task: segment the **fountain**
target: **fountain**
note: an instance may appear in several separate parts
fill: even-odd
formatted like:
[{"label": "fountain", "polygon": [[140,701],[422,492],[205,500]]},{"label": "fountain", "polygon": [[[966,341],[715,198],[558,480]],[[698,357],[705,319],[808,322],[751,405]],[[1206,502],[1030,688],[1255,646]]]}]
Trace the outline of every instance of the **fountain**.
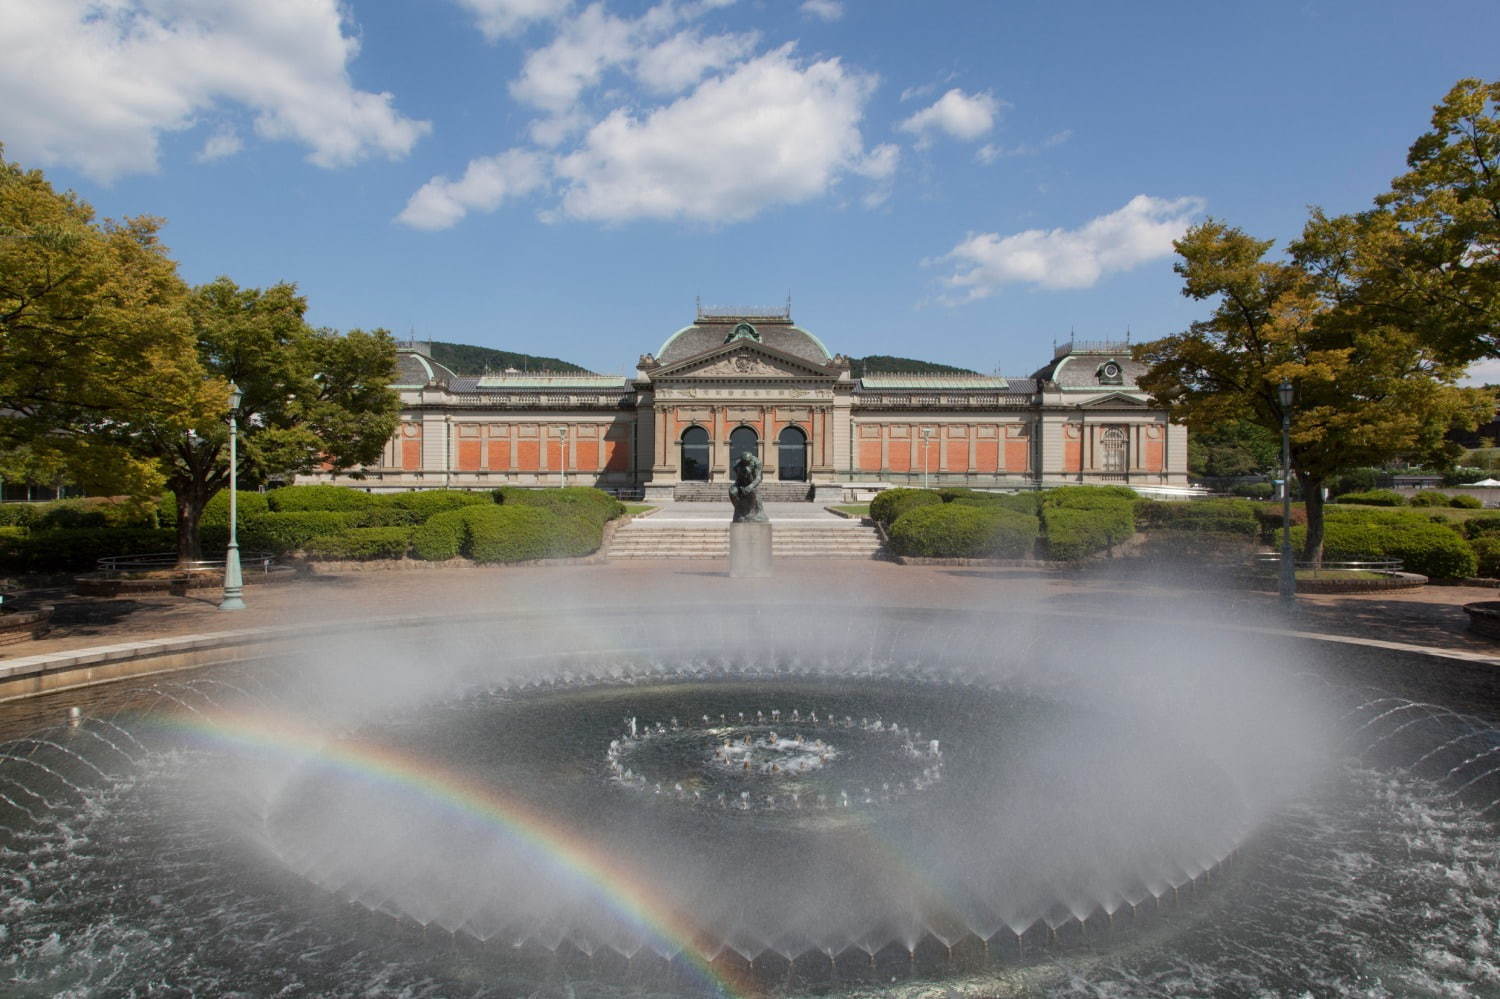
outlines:
[{"label": "fountain", "polygon": [[1500,968],[1487,944],[1500,913],[1494,822],[1500,818],[1500,700],[1482,673],[1455,670],[1443,684],[1414,656],[1287,643],[1296,671],[1265,667],[1267,647],[1205,631],[1147,637],[1101,616],[1083,630],[1054,619],[921,611],[775,607],[689,614],[641,611],[460,620],[308,648],[303,654],[118,686],[0,746],[0,978],[7,995],[111,994],[163,987],[211,994],[790,994],[940,988],[962,994],[1134,995],[1317,991],[1321,994],[1450,994],[1500,989]]}]

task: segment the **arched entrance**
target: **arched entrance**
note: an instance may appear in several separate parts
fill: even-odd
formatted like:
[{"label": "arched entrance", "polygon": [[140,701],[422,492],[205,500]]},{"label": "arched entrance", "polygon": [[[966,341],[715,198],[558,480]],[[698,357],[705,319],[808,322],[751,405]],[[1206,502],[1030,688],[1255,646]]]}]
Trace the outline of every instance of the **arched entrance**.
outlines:
[{"label": "arched entrance", "polygon": [[748,452],[759,457],[759,444],[758,435],[754,429],[748,426],[738,426],[730,433],[729,444],[730,449],[729,462],[731,466],[738,461],[742,454]]},{"label": "arched entrance", "polygon": [[1123,473],[1127,471],[1128,463],[1128,441],[1125,429],[1118,427],[1107,427],[1100,436],[1101,465],[1104,472],[1111,473]]},{"label": "arched entrance", "polygon": [[686,481],[708,481],[710,465],[709,452],[709,435],[707,430],[698,426],[692,426],[683,432],[681,440],[681,480]]},{"label": "arched entrance", "polygon": [[785,481],[807,481],[807,434],[796,426],[788,426],[782,430],[778,437],[778,479]]}]

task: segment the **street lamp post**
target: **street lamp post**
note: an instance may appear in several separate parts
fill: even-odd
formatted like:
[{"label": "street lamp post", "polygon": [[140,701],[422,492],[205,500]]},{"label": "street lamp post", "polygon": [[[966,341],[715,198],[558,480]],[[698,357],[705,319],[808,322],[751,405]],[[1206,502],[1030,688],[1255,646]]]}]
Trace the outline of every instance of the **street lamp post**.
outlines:
[{"label": "street lamp post", "polygon": [[560,451],[559,468],[561,479],[561,487],[567,488],[566,475],[568,460],[568,428],[560,425],[556,430],[560,443]]},{"label": "street lamp post", "polygon": [[928,471],[930,442],[935,429],[930,426],[924,426],[921,430],[921,435],[923,439],[923,490],[929,489],[928,478]]},{"label": "street lamp post", "polygon": [[237,410],[242,398],[242,391],[231,382],[229,400],[229,530],[224,581],[224,596],[217,609],[229,611],[246,609],[242,594],[243,583],[237,538]]},{"label": "street lamp post", "polygon": [[1291,508],[1290,485],[1291,464],[1289,438],[1291,408],[1293,401],[1293,387],[1289,380],[1282,380],[1277,389],[1282,415],[1282,477],[1283,523],[1279,591],[1281,600],[1288,605],[1295,600],[1295,567],[1292,553],[1291,532]]}]

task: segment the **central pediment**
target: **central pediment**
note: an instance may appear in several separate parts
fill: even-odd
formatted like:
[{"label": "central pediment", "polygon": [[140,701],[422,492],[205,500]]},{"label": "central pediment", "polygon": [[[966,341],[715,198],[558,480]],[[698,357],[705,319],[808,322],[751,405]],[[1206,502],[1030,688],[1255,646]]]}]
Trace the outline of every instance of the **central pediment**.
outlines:
[{"label": "central pediment", "polygon": [[651,377],[654,382],[669,379],[804,379],[813,378],[832,380],[837,377],[837,372],[748,339],[737,339],[715,349],[653,371]]}]

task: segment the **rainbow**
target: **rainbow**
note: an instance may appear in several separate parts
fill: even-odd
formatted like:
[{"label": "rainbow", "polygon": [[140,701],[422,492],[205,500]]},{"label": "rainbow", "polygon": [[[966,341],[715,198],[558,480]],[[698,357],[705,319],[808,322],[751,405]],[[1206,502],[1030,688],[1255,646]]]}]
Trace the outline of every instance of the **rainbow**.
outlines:
[{"label": "rainbow", "polygon": [[338,740],[278,718],[260,715],[222,713],[147,717],[144,721],[158,728],[180,731],[216,748],[248,749],[298,761],[309,761],[353,777],[414,796],[426,804],[493,827],[513,839],[562,875],[581,879],[613,914],[651,934],[660,953],[680,953],[708,994],[737,998],[757,991],[747,982],[735,981],[730,972],[714,967],[708,950],[715,942],[688,918],[661,899],[656,888],[568,826],[524,803],[429,761],[366,742]]}]

